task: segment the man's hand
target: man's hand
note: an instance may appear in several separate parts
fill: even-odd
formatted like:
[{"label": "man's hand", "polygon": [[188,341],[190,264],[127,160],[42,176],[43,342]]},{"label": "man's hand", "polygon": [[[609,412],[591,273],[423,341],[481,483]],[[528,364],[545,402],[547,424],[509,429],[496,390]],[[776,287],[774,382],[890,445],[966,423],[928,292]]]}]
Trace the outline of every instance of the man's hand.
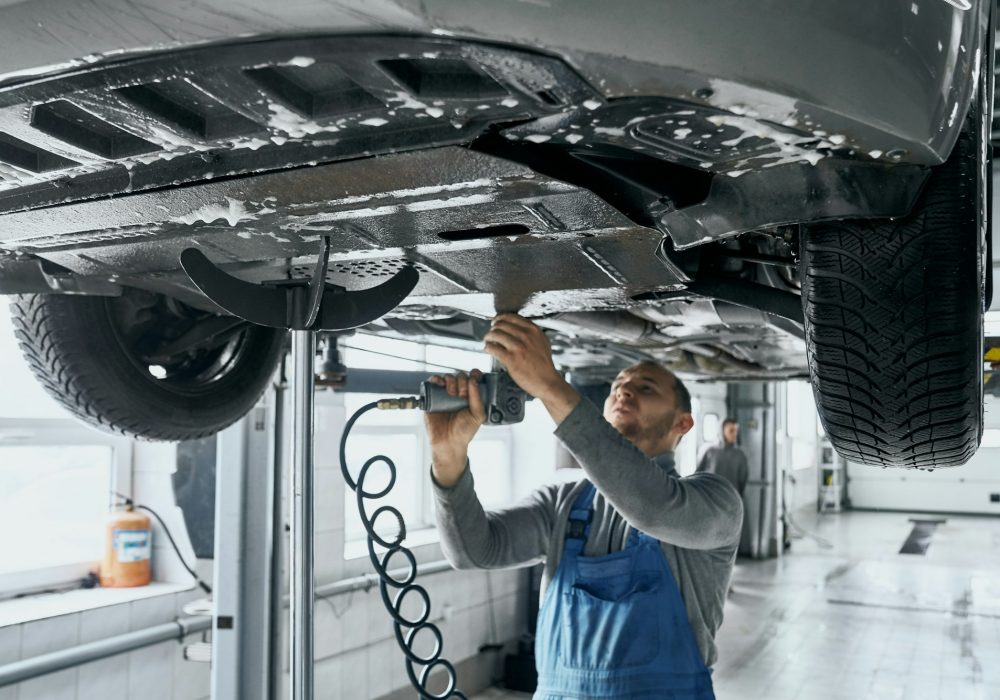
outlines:
[{"label": "man's hand", "polygon": [[435,479],[441,486],[449,488],[455,485],[463,473],[467,459],[468,446],[485,419],[485,411],[477,385],[482,373],[478,370],[474,370],[468,375],[461,373],[443,376],[434,374],[428,381],[445,387],[449,395],[467,398],[469,405],[467,409],[450,413],[424,413],[424,419],[432,454],[432,472]]},{"label": "man's hand", "polygon": [[513,379],[524,391],[542,401],[555,422],[559,424],[572,410],[580,399],[579,395],[563,378],[554,365],[549,342],[542,330],[529,320],[513,313],[503,313],[493,319],[491,330],[485,336],[485,351],[500,361]]}]

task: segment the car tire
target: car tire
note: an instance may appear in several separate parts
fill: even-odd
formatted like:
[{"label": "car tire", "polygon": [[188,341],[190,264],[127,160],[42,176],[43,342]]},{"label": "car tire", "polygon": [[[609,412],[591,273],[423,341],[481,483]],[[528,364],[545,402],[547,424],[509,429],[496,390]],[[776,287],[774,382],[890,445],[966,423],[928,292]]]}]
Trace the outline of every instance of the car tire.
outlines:
[{"label": "car tire", "polygon": [[843,221],[807,227],[801,241],[802,296],[809,370],[819,415],[829,440],[841,455],[854,462],[884,466],[927,468],[962,465],[977,451],[983,424],[982,351],[984,300],[984,213],[978,208],[984,191],[982,138],[972,114],[947,162],[934,168],[910,216],[892,221]]},{"label": "car tire", "polygon": [[[189,351],[158,367],[166,375],[158,379],[132,343],[122,341],[130,324],[122,321],[122,308],[137,296],[129,293],[120,298],[34,294],[13,296],[11,314],[17,338],[27,363],[46,391],[75,416],[105,431],[148,440],[177,441],[204,438],[235,422],[252,408],[267,386],[285,350],[285,331],[248,325],[235,328],[224,340],[213,341],[216,345]],[[141,306],[147,327],[157,330],[184,322],[184,329],[217,317],[174,302],[169,308],[184,310],[181,316],[164,313],[161,295],[138,293],[149,301]]]}]

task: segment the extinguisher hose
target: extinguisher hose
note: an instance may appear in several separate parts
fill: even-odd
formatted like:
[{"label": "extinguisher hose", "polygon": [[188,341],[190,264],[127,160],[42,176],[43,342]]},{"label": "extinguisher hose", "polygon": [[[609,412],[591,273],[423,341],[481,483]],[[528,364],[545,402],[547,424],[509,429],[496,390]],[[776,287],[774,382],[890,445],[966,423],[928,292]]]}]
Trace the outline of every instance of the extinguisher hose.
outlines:
[{"label": "extinguisher hose", "polygon": [[206,594],[211,594],[212,590],[210,586],[198,576],[198,574],[187,563],[181,553],[169,529],[161,517],[153,509],[143,505],[134,505],[136,509],[146,511],[156,518],[163,529],[168,539],[180,562]]},{"label": "extinguisher hose", "polygon": [[196,572],[188,565],[181,553],[169,529],[164,521],[156,511],[149,507],[144,505],[136,505],[132,499],[125,495],[117,492],[111,492],[117,497],[123,500],[126,507],[133,508],[146,511],[156,518],[166,535],[181,564],[188,572],[203,591],[207,594],[211,594],[212,590],[210,586],[200,578]]}]

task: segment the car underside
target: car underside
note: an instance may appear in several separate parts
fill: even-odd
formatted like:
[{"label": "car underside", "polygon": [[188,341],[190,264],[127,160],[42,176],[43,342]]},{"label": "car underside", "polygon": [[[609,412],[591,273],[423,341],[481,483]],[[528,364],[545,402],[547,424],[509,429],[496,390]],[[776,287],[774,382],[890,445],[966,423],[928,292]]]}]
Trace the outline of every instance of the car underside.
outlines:
[{"label": "car underside", "polygon": [[[980,41],[990,17],[977,9],[950,41],[969,41],[953,61],[973,77],[953,84],[939,118],[949,127],[925,130],[848,117],[816,101],[777,100],[772,93],[716,79],[683,88],[609,91],[600,81],[642,83],[639,64],[605,60],[606,77],[595,80],[590,64],[513,42],[453,36],[450,32],[273,35],[102,60],[37,77],[14,76],[0,88],[0,293],[19,295],[22,320],[39,313],[37,297],[85,298],[100,305],[138,371],[159,368],[158,380],[204,397],[239,356],[249,324],[205,296],[179,263],[184,250],[197,249],[227,274],[254,285],[309,278],[328,250],[327,284],[345,292],[369,289],[409,267],[420,273],[414,292],[365,331],[465,344],[477,343],[497,312],[518,311],[548,330],[558,364],[583,383],[607,381],[619,368],[643,359],[658,360],[684,378],[753,380],[811,377],[820,393],[814,346],[825,343],[819,301],[802,293],[868,255],[838,242],[839,260],[827,263],[818,230],[843,222],[901,222],[892,231],[904,230],[942,186],[934,181],[962,149],[966,171],[954,175],[973,196],[985,187],[982,131],[990,120],[975,104],[991,105],[992,50]],[[931,437],[910,441],[899,458],[864,437],[878,420],[852,409],[845,424],[834,400],[823,419],[852,431],[837,447],[867,461],[923,466],[967,460],[976,397],[962,395],[961,439],[940,455],[942,438],[923,422]],[[981,313],[984,293],[983,251],[972,245],[958,274],[969,278],[962,302]],[[974,201],[961,213],[975,243],[988,218]],[[838,395],[869,405],[871,390],[848,377]],[[865,342],[829,367],[844,367],[875,353]],[[885,341],[905,356],[924,338]],[[907,299],[927,280],[898,284]],[[915,323],[902,312],[891,320],[907,329]],[[22,336],[42,335],[24,321]],[[852,305],[847,289],[836,306]]]}]

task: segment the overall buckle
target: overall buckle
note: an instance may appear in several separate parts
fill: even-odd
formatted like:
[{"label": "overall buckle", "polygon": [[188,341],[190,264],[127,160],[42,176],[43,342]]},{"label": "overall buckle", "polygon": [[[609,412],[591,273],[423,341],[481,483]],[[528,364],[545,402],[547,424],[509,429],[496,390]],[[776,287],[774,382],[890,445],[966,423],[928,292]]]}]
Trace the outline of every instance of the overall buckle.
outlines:
[{"label": "overall buckle", "polygon": [[584,539],[588,533],[590,524],[593,516],[593,512],[589,512],[586,519],[569,519],[566,537],[568,539]]}]

